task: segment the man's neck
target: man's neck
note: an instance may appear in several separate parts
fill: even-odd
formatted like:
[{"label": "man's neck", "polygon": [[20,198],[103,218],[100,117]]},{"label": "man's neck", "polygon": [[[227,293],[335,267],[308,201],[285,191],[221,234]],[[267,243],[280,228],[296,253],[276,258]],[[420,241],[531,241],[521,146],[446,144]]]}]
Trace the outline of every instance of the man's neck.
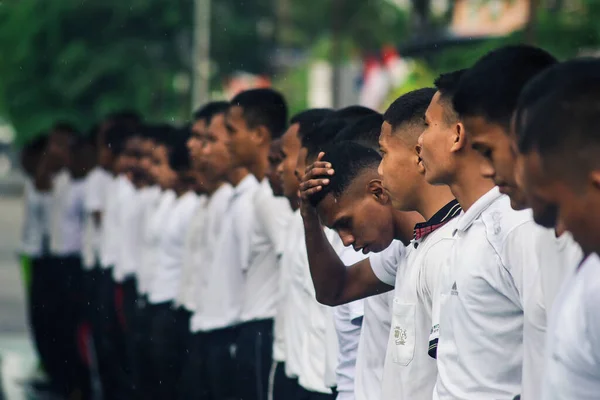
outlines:
[{"label": "man's neck", "polygon": [[393,210],[392,215],[394,226],[394,238],[401,241],[406,245],[408,245],[412,239],[414,235],[414,228],[417,223],[423,222],[423,217],[417,212],[409,212],[403,211]]},{"label": "man's neck", "polygon": [[249,173],[247,169],[242,167],[237,167],[239,168],[234,168],[228,175],[228,180],[232,186],[236,187],[245,177],[249,175]]},{"label": "man's neck", "polygon": [[455,177],[454,182],[449,185],[452,193],[459,203],[461,207],[465,212],[481,197],[492,189],[495,185],[492,180],[485,178],[481,176],[478,163],[472,162],[460,167]]},{"label": "man's neck", "polygon": [[269,149],[267,146],[265,149],[261,148],[253,164],[248,166],[249,172],[253,174],[259,182],[265,178],[268,167],[268,153]]},{"label": "man's neck", "polygon": [[455,197],[448,186],[444,185],[432,185],[425,183],[420,190],[415,210],[427,221],[433,217],[438,211],[451,201],[455,199]]},{"label": "man's neck", "polygon": [[212,197],[212,195],[226,182],[222,181],[219,181],[215,183],[211,183],[211,184],[206,186],[206,193],[207,197]]}]

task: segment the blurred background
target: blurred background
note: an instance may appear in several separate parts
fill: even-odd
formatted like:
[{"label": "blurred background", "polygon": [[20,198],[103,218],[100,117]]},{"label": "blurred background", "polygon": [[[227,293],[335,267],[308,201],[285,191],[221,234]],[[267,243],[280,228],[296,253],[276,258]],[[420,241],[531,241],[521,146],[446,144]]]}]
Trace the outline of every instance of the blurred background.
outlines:
[{"label": "blurred background", "polygon": [[525,42],[543,47],[562,59],[599,52],[600,40],[600,1],[592,0],[55,0],[0,0],[0,369],[2,376],[0,383],[8,398],[20,398],[18,381],[34,363],[28,343],[22,289],[17,260],[21,220],[22,175],[18,165],[18,148],[60,120],[70,120],[83,132],[111,111],[125,108],[139,111],[148,121],[183,122],[190,117],[191,110],[208,100],[229,98],[244,88],[272,86],[286,94],[292,113],[307,107],[339,107],[356,103],[381,110],[402,93],[431,84],[437,73],[468,67],[486,51],[503,44]]}]

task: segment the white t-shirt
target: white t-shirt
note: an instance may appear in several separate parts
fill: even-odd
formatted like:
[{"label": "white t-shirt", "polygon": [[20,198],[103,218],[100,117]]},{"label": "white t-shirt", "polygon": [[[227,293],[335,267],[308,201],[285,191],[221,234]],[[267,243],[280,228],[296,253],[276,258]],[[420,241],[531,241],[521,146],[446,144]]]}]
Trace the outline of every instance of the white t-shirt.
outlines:
[{"label": "white t-shirt", "polygon": [[559,288],[558,282],[563,282],[578,266],[583,256],[580,248],[572,239],[570,234],[566,233],[557,239],[554,229],[546,229],[539,227],[539,239],[536,247],[540,260],[540,266],[531,292],[526,302],[523,336],[524,357],[523,362],[523,375],[521,396],[525,399],[541,399],[541,383],[545,365],[545,348],[546,342],[547,320],[550,313]]},{"label": "white t-shirt", "polygon": [[93,217],[94,212],[104,213],[106,209],[106,204],[110,186],[113,179],[111,174],[97,165],[85,178],[84,201],[84,205],[86,213],[84,231],[82,255],[82,260],[84,268],[89,270],[100,264],[101,226],[96,224]]},{"label": "white t-shirt", "polygon": [[196,279],[194,283],[194,313],[190,322],[190,330],[194,333],[203,330],[211,330],[220,323],[215,312],[213,304],[215,300],[214,296],[220,296],[219,289],[214,283],[214,279],[226,279],[226,275],[221,275],[219,270],[210,269],[219,267],[213,263],[217,246],[224,229],[224,220],[234,189],[228,184],[223,184],[216,190],[208,200],[206,207],[206,216],[199,235],[196,239],[197,243],[193,257],[196,273]]},{"label": "white t-shirt", "polygon": [[154,304],[162,303],[174,300],[178,293],[183,265],[185,234],[187,230],[198,203],[198,196],[193,192],[189,191],[176,199],[171,210],[166,218],[159,241],[158,252],[158,264],[153,277],[149,295],[149,301]]},{"label": "white t-shirt", "polygon": [[236,214],[236,233],[238,237],[245,275],[244,294],[242,302],[241,322],[274,318],[277,312],[277,296],[279,289],[279,271],[277,247],[281,246],[278,239],[281,235],[291,212],[289,202],[284,198],[278,198],[274,196],[268,180],[264,179],[259,185],[255,178],[257,186],[252,194],[244,199],[247,203],[239,208],[243,212]]},{"label": "white t-shirt", "polygon": [[109,268],[113,267],[119,255],[120,229],[119,223],[120,203],[119,194],[122,190],[122,186],[127,183],[127,177],[120,175],[113,178],[107,189],[108,190],[105,211],[103,217],[103,223],[101,229],[101,235],[100,254],[101,264],[103,268]]},{"label": "white t-shirt", "polygon": [[119,198],[119,208],[118,212],[119,218],[118,222],[120,238],[118,245],[118,253],[112,273],[115,282],[122,282],[126,279],[134,276],[140,268],[141,262],[142,237],[141,232],[143,211],[142,202],[142,192],[134,187],[134,186],[129,180],[125,180],[120,187]]},{"label": "white t-shirt", "polygon": [[302,220],[299,211],[292,212],[282,236],[282,251],[280,259],[279,257],[280,274],[279,288],[277,298],[277,311],[274,323],[274,332],[273,357],[275,361],[282,362],[286,362],[286,332],[285,321],[288,308],[292,306],[289,303],[294,296],[290,297],[291,283],[291,271],[295,261],[297,249],[300,243],[304,241],[302,225]]},{"label": "white t-shirt", "polygon": [[[328,344],[332,339],[337,341],[337,353],[327,359],[325,383],[327,387],[336,387],[338,393],[337,400],[354,400],[354,388],[356,361],[364,312],[364,300],[361,299],[332,308],[334,325],[328,325]],[[349,247],[345,247],[337,254],[346,266],[351,266],[367,257]],[[330,344],[329,349],[335,349]]]},{"label": "white t-shirt", "polygon": [[569,275],[557,297],[551,314],[547,339],[547,346],[548,350],[541,399],[546,400],[559,400],[568,399],[587,400],[598,399],[600,392],[600,314],[598,306],[600,302],[600,259],[596,254],[592,254],[585,260],[577,271]]},{"label": "white t-shirt", "polygon": [[22,235],[21,249],[22,253],[32,257],[38,257],[42,255],[43,247],[44,234],[48,234],[48,217],[46,213],[49,209],[49,205],[51,200],[51,194],[46,192],[41,192],[36,189],[32,179],[26,178],[24,186],[24,221]]},{"label": "white t-shirt", "polygon": [[152,264],[153,260],[147,259],[150,255],[146,248],[146,237],[151,218],[158,208],[161,198],[162,192],[159,186],[155,185],[153,186],[147,186],[140,189],[140,202],[139,206],[141,207],[140,240],[140,264],[136,271],[137,287],[138,293],[147,293],[147,289],[142,290],[143,285],[147,283],[142,281],[146,278],[144,274],[147,273],[148,264]]},{"label": "white t-shirt", "polygon": [[[437,376],[436,361],[428,355],[429,337],[432,321],[434,294],[438,291],[445,258],[449,256],[453,243],[452,233],[456,222],[455,218],[427,235],[417,240],[413,240],[407,248],[406,265],[402,273],[397,272],[392,307],[392,319],[383,374],[382,389],[382,399],[391,400],[396,398],[422,400],[431,399]],[[456,212],[461,209],[456,205]]]},{"label": "white t-shirt", "polygon": [[469,210],[460,216],[456,226],[455,241],[442,286],[440,334],[437,353],[438,363],[438,379],[434,398],[445,399],[467,398],[486,399],[511,399],[521,392],[523,353],[523,311],[540,263],[538,254],[534,250],[538,236],[530,211],[515,211],[511,209],[509,199],[494,188],[474,203]]},{"label": "white t-shirt", "polygon": [[[356,363],[355,398],[361,400],[380,399],[384,365],[388,340],[391,324],[391,306],[393,299],[393,291],[366,298],[364,304],[364,316]],[[396,271],[403,262],[405,249],[404,243],[395,239],[386,249],[379,253],[369,254],[369,260],[373,271],[379,280],[392,286],[395,282]]]},{"label": "white t-shirt", "polygon": [[67,171],[60,171],[53,180],[50,204],[49,222],[50,244],[50,254],[57,256],[81,255],[84,218],[85,213],[84,208],[84,180],[73,180]]},{"label": "white t-shirt", "polygon": [[211,250],[210,255],[211,260],[201,266],[199,294],[203,297],[197,301],[197,311],[192,326],[192,330],[208,331],[227,328],[239,324],[241,312],[245,277],[244,272],[247,268],[242,260],[248,260],[250,223],[253,219],[251,205],[254,192],[258,186],[258,182],[253,175],[249,174],[234,188],[228,202],[224,201],[226,207],[221,216],[221,220],[216,222],[222,225],[216,242]]},{"label": "white t-shirt", "polygon": [[205,194],[198,197],[196,209],[191,219],[187,230],[185,234],[183,264],[179,290],[175,302],[177,306],[182,306],[189,311],[194,311],[195,307],[195,296],[194,292],[198,273],[198,263],[202,261],[197,256],[201,245],[200,241],[203,237],[203,232],[207,212],[208,198]]},{"label": "white t-shirt", "polygon": [[158,268],[159,263],[158,256],[158,250],[162,231],[167,221],[167,219],[176,199],[175,193],[170,190],[160,192],[158,203],[156,207],[148,210],[142,234],[142,257],[143,263],[138,273],[138,291],[142,294],[148,294],[151,289],[155,273]]}]

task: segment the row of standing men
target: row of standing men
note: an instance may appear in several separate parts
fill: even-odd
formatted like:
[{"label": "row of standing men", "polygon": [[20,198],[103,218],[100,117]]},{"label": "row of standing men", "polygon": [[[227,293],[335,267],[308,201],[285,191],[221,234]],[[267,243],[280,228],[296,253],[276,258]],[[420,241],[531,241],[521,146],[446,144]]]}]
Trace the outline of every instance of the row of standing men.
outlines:
[{"label": "row of standing men", "polygon": [[[177,130],[164,126],[143,126],[134,119],[116,115],[98,130],[96,143],[75,139],[65,126],[56,126],[45,145],[28,201],[39,223],[26,230],[34,262],[31,322],[43,365],[62,390],[90,392],[86,366],[96,365],[104,398],[319,399],[403,399],[594,398],[598,386],[595,333],[589,301],[598,282],[596,249],[566,209],[568,202],[550,191],[544,158],[574,144],[549,131],[565,124],[564,97],[581,107],[575,143],[587,143],[581,129],[595,121],[584,99],[593,101],[596,60],[558,61],[540,49],[517,45],[492,51],[469,69],[441,75],[433,88],[419,89],[398,98],[383,115],[357,106],[339,110],[312,109],[288,119],[285,101],[276,91],[261,89],[241,93],[229,103],[210,103],[196,113],[191,127]],[[84,331],[81,321],[89,321],[94,341],[73,340]],[[85,154],[96,148],[99,165],[93,168]],[[553,125],[547,125],[544,106],[553,110]],[[576,341],[590,351],[588,357],[572,344]],[[84,269],[77,265],[81,249]],[[582,78],[591,88],[581,89]]]}]

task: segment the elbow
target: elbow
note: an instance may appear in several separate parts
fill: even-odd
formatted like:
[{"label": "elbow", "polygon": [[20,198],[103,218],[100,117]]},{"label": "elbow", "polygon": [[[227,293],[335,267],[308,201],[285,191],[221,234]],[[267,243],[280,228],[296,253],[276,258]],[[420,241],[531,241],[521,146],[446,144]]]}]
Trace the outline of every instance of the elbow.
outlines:
[{"label": "elbow", "polygon": [[330,295],[322,293],[317,293],[316,295],[316,299],[320,304],[332,307],[340,305],[336,298]]}]

